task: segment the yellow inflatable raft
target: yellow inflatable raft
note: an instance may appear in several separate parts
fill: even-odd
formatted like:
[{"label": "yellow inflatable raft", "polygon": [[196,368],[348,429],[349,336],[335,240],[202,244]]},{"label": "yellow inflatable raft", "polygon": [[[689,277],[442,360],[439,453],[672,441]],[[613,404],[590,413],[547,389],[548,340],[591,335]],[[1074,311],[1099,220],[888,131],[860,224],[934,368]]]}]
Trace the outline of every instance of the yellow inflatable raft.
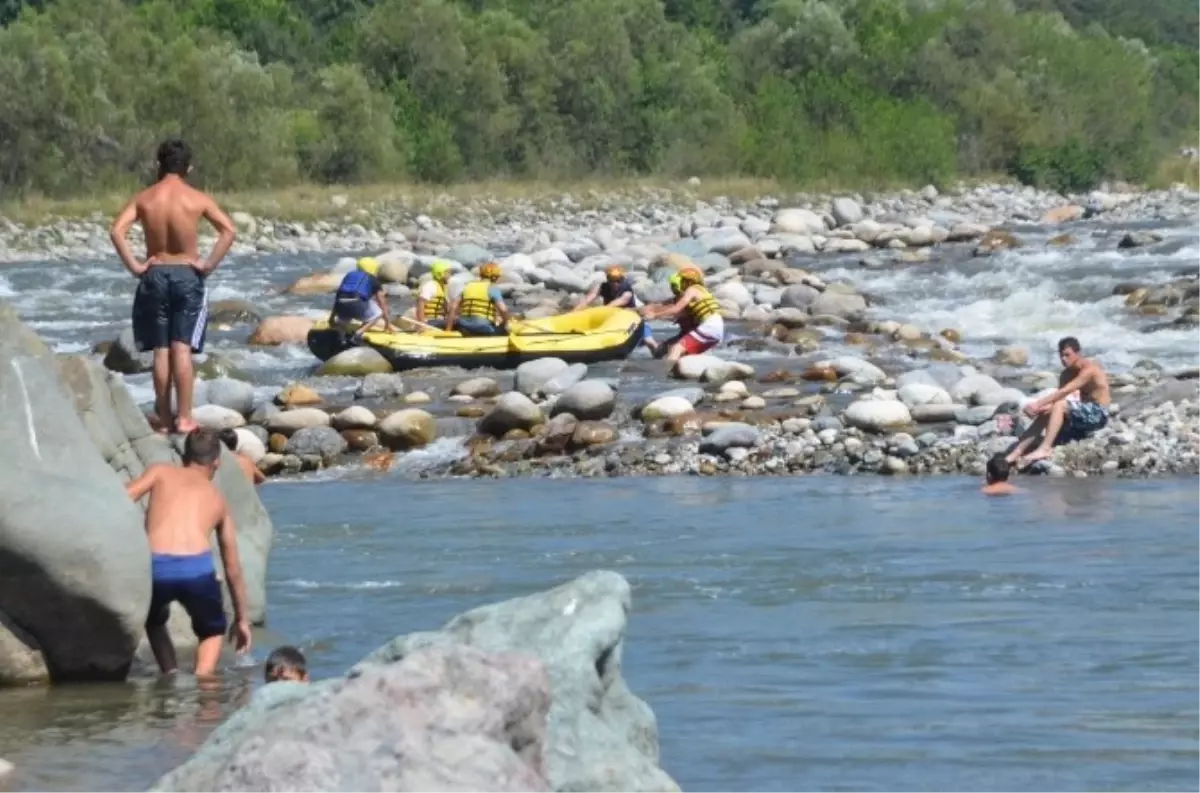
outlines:
[{"label": "yellow inflatable raft", "polygon": [[[324,361],[349,348],[364,345],[378,350],[397,371],[421,367],[441,366],[511,368],[527,361],[545,357],[557,357],[571,363],[589,363],[626,358],[643,338],[644,326],[637,312],[629,309],[601,306],[536,320],[512,320],[507,335],[485,336],[464,336],[456,331],[422,330],[418,332],[368,331],[358,343],[352,338],[353,328],[332,327],[325,321],[316,323],[307,336],[308,347],[315,356]],[[397,324],[409,327],[409,322],[401,317]]]}]

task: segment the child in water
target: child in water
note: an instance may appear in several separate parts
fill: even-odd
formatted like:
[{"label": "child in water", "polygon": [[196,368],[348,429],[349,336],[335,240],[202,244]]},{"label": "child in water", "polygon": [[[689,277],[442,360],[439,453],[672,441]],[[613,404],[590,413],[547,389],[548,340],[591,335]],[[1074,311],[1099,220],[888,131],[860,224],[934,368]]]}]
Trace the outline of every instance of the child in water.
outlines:
[{"label": "child in water", "polygon": [[987,463],[985,477],[986,483],[980,491],[986,495],[1009,495],[1014,494],[1018,491],[1008,480],[1011,468],[1010,464],[1003,453],[998,453],[990,458]]},{"label": "child in water", "polygon": [[271,652],[264,665],[264,674],[266,683],[285,681],[305,683],[309,681],[306,659],[300,650],[292,646],[279,646]]}]

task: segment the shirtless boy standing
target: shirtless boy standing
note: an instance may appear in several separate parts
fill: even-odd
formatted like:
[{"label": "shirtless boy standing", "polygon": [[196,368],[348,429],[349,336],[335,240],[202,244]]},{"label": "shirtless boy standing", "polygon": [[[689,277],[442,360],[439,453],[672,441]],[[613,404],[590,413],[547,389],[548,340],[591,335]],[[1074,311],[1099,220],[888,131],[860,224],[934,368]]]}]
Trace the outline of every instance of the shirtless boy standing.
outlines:
[{"label": "shirtless boy standing", "polygon": [[192,628],[199,642],[196,650],[195,675],[212,676],[219,659],[226,623],[221,585],[217,578],[209,538],[215,527],[233,604],[234,624],[231,634],[239,653],[249,650],[251,642],[242,569],[238,555],[234,521],[222,494],[211,481],[220,462],[221,442],[215,431],[202,429],[191,432],[185,440],[184,465],[154,464],[125,488],[135,502],[149,492],[150,498],[144,521],[152,557],[152,599],[146,624],[147,640],[164,675],[177,671],[176,652],[167,629],[170,602],[178,601],[190,617]]},{"label": "shirtless boy standing", "polygon": [[[166,434],[172,429],[185,434],[196,428],[192,415],[194,372],[192,354],[202,352],[207,322],[205,278],[216,268],[235,240],[234,224],[211,197],[187,184],[185,178],[190,171],[191,151],[182,140],[167,140],[157,150],[158,182],[133,197],[114,221],[109,235],[124,265],[139,281],[133,304],[132,321],[135,343],[139,351],[153,350],[153,377],[156,399],[156,431]],[[205,217],[220,234],[207,260],[198,255],[197,236],[199,220]],[[135,221],[142,223],[147,259],[139,264],[134,256],[126,236]],[[171,388],[174,386],[179,421],[173,424],[171,412]]]},{"label": "shirtless boy standing", "polygon": [[[1050,394],[1032,402],[1025,407],[1026,414],[1037,418],[1006,457],[1008,462],[1024,465],[1050,457],[1055,441],[1081,440],[1107,425],[1109,418],[1108,413],[1111,397],[1107,374],[1095,361],[1082,357],[1079,341],[1073,337],[1065,337],[1058,342],[1059,357],[1065,368],[1060,376],[1060,387]],[[1042,439],[1035,450],[1022,458],[1023,454],[1037,439],[1040,434]],[[1070,398],[1077,390],[1079,395],[1078,400]]]}]

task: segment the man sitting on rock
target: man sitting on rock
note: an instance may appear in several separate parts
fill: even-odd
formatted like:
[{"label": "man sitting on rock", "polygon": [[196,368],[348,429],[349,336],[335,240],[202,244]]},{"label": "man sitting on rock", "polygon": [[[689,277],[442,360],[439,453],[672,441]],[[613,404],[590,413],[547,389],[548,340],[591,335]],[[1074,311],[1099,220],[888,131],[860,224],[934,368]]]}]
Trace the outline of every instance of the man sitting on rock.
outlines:
[{"label": "man sitting on rock", "polygon": [[507,333],[508,309],[496,284],[501,274],[499,265],[494,262],[486,262],[479,270],[479,280],[466,284],[458,298],[452,300],[447,314],[446,331],[457,329],[465,336],[480,336],[501,335]]},{"label": "man sitting on rock", "polygon": [[702,273],[693,266],[679,270],[678,276],[681,292],[673,303],[662,306],[646,305],[640,310],[644,318],[649,319],[678,317],[682,333],[667,343],[666,361],[673,363],[686,355],[701,354],[720,344],[724,336],[724,322],[720,307],[716,300],[705,287]]},{"label": "man sitting on rock", "polygon": [[[1081,440],[1106,426],[1109,420],[1108,409],[1111,399],[1107,375],[1099,364],[1082,356],[1079,341],[1073,337],[1065,337],[1058,342],[1059,357],[1065,368],[1060,376],[1060,387],[1050,394],[1029,403],[1024,409],[1026,415],[1037,418],[1006,457],[1008,463],[1016,463],[1023,467],[1051,456],[1053,445]],[[1021,457],[1040,435],[1041,441],[1034,451]]]},{"label": "man sitting on rock", "polygon": [[[645,305],[635,295],[633,285],[622,267],[614,265],[605,270],[605,280],[592,287],[576,305],[573,310],[578,311],[587,307],[598,297],[602,298],[604,306],[639,308]],[[643,344],[649,348],[653,354],[660,345],[654,340],[652,330],[647,322],[643,321],[639,330]]]},{"label": "man sitting on rock", "polygon": [[328,320],[330,325],[346,325],[357,322],[359,326],[353,335],[356,340],[360,340],[364,333],[382,322],[380,329],[385,330],[392,328],[382,282],[378,279],[379,263],[371,257],[363,257],[357,261],[356,268],[344,276],[336,291],[334,304]]},{"label": "man sitting on rock", "polygon": [[145,515],[145,526],[151,553],[152,593],[146,625],[147,639],[163,674],[177,671],[176,652],[167,627],[170,603],[178,601],[191,619],[191,627],[198,640],[195,661],[196,676],[213,675],[221,652],[226,625],[222,589],[216,575],[209,537],[215,526],[234,611],[233,635],[238,652],[248,651],[251,645],[251,632],[246,613],[246,595],[232,515],[224,498],[212,481],[220,460],[221,443],[215,430],[196,429],[185,440],[184,465],[155,464],[126,486],[128,496],[136,502],[148,493],[150,498]]},{"label": "man sitting on rock", "polygon": [[415,308],[415,320],[419,323],[434,328],[445,329],[448,301],[446,287],[451,274],[450,263],[438,259],[431,266],[429,280],[422,284],[419,290]]}]

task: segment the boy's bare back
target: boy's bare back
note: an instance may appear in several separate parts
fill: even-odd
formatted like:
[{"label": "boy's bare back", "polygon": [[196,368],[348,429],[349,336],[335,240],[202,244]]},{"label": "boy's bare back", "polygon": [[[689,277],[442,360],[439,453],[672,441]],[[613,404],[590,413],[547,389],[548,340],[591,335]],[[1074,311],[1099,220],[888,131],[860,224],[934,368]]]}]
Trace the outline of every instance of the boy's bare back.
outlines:
[{"label": "boy's bare back", "polygon": [[219,229],[233,225],[212,198],[178,178],[165,178],[135,196],[136,216],[143,228],[147,257],[155,257],[158,263],[198,263],[198,226],[201,218],[209,218]]},{"label": "boy's bare back", "polygon": [[[151,552],[158,554],[187,555],[198,554],[210,550],[210,535],[226,519],[228,510],[224,497],[203,471],[195,468],[157,464],[146,470],[144,483],[149,485],[149,504],[146,512],[145,525]],[[138,494],[131,491],[130,496],[137,498]]]}]

